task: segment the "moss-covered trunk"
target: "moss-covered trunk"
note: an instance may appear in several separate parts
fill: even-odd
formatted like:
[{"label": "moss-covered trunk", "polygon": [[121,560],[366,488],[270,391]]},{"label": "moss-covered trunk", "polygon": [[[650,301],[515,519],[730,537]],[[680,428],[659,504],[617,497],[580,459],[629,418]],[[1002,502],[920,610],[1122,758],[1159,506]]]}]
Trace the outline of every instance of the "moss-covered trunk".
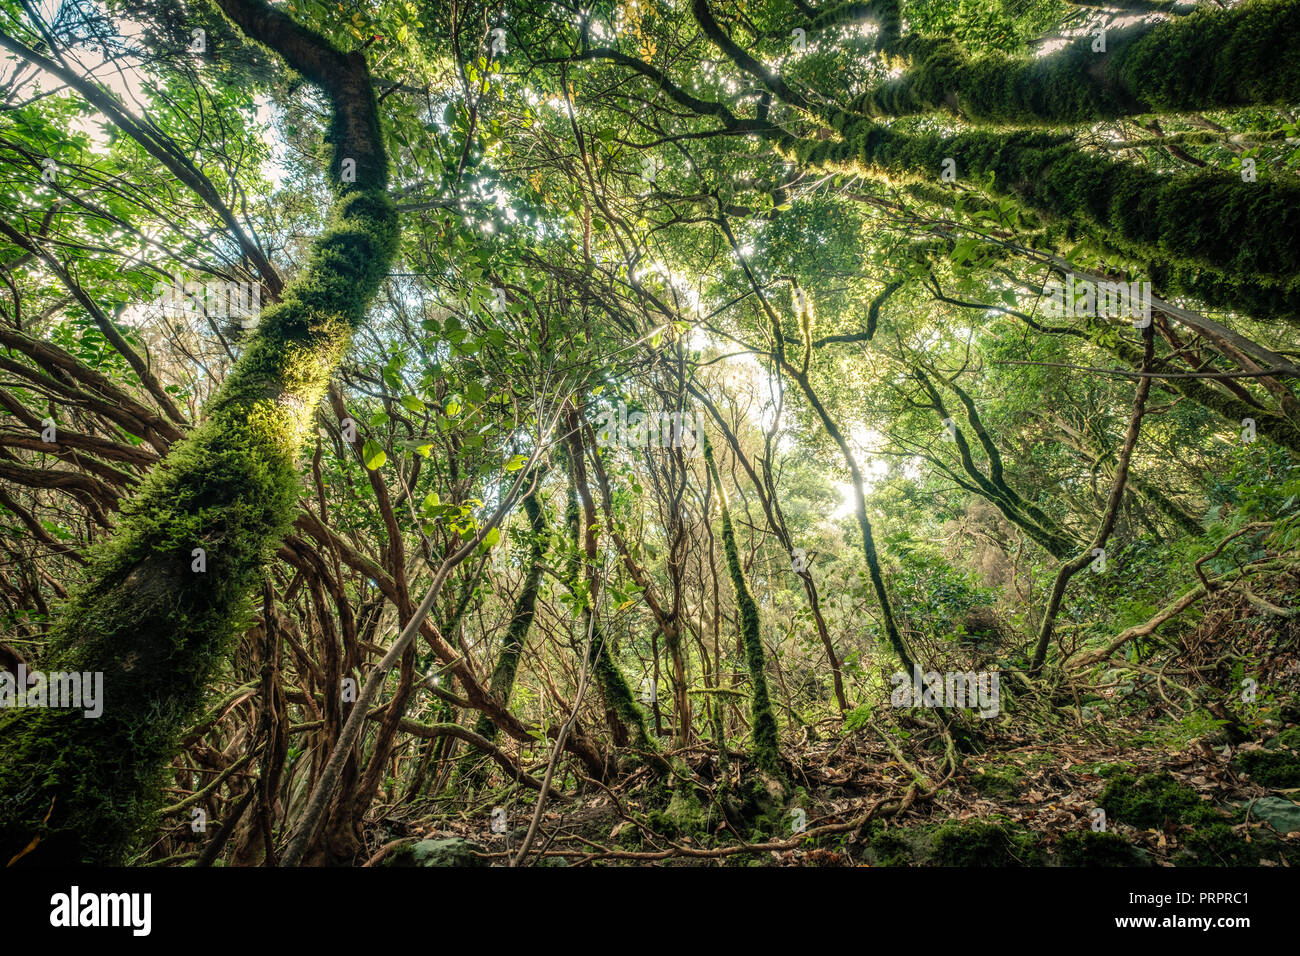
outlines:
[{"label": "moss-covered trunk", "polygon": [[602,582],[598,572],[597,516],[586,473],[580,415],[570,407],[565,416],[567,435],[564,453],[571,480],[569,509],[565,519],[573,538],[574,548],[568,571],[574,594],[585,595],[582,621],[583,632],[591,632],[588,659],[606,702],[607,716],[618,745],[623,746],[617,739],[620,735],[626,740],[627,729],[631,729],[636,745],[651,754],[658,755],[658,745],[647,724],[645,712],[638,705],[628,684],[612,653],[608,635],[604,632],[594,607]]},{"label": "moss-covered trunk", "polygon": [[1173,113],[1293,102],[1300,91],[1300,59],[1293,54],[1300,37],[1300,0],[1255,0],[1224,10],[1207,7],[1180,18],[1161,22],[1145,21],[1106,29],[1104,50],[1094,29],[1053,54],[1035,58],[973,57],[951,40],[911,35],[893,43],[894,51],[913,60],[906,72],[857,96],[849,109],[872,116],[894,117],[930,111],[949,111],[975,123],[1012,125],[1078,123],[1148,113]]},{"label": "moss-covered trunk", "polygon": [[1257,182],[1243,182],[1239,176],[1215,170],[1168,176],[1081,150],[1071,137],[1045,132],[972,130],[949,136],[910,134],[841,112],[829,117],[842,139],[800,140],[785,135],[777,140],[799,164],[815,167],[851,170],[869,175],[935,181],[947,160],[954,163],[959,181],[978,183],[991,194],[1013,198],[1029,210],[1055,221],[1071,223],[1111,247],[1155,266],[1200,268],[1237,275],[1242,279],[1280,289],[1300,271],[1300,249],[1290,240],[1300,229],[1300,186],[1284,178],[1262,178]]},{"label": "moss-covered trunk", "polygon": [[[538,497],[540,482],[522,500],[531,531],[528,565],[519,595],[516,599],[499,654],[490,679],[490,694],[505,707],[509,705],[521,656],[528,633],[535,615],[536,603],[543,571],[543,559],[547,528],[543,511]],[[461,765],[461,778],[474,786],[481,785],[484,763],[478,754],[467,753]],[[489,716],[482,713],[475,724],[474,732],[490,741],[495,741],[498,729]]]},{"label": "moss-covered trunk", "polygon": [[[202,700],[205,688],[253,613],[249,598],[296,512],[299,487],[297,460],[330,377],[389,269],[399,241],[396,213],[386,191],[387,169],[376,104],[363,57],[342,52],[259,0],[217,0],[244,33],[264,43],[328,95],[332,105],[330,178],[337,193],[329,228],[315,243],[306,269],[278,303],[267,309],[249,345],[206,410],[205,420],[147,477],[123,509],[118,530],[93,556],[87,580],[52,627],[42,670],[103,673],[103,715],[92,720],[76,709],[11,709],[0,715],[0,859],[43,864],[122,863],[138,831],[148,827],[166,764]],[[339,181],[343,159],[355,160],[355,181]]]},{"label": "moss-covered trunk", "polygon": [[765,669],[765,653],[761,642],[760,621],[757,604],[750,589],[741,564],[730,514],[728,497],[715,462],[712,448],[705,435],[701,434],[707,466],[718,488],[724,550],[728,569],[741,618],[741,633],[751,684],[752,711],[751,715],[755,762],[762,769],[779,777],[783,776],[780,764],[778,729],[768,690]]},{"label": "moss-covered trunk", "polygon": [[[964,433],[953,424],[950,433],[956,446],[963,470],[974,483],[971,490],[995,506],[1009,520],[1056,558],[1063,560],[1077,552],[1079,545],[1037,506],[1021,497],[1005,480],[1000,453],[984,426],[972,398],[954,382],[931,372],[956,393],[966,412],[967,419],[988,459],[988,476],[984,475],[976,465]],[[917,366],[912,371],[942,422],[953,422],[941,395],[923,368]]]}]

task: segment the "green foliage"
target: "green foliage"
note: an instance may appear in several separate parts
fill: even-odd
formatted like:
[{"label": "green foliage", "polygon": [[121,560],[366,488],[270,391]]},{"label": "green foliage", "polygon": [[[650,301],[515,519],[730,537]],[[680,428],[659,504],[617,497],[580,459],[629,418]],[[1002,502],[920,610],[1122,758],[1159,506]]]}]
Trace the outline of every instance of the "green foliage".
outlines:
[{"label": "green foliage", "polygon": [[[1248,735],[1291,718],[1284,675],[1300,518],[1300,421],[1292,377],[1253,375],[1258,363],[1300,355],[1300,187],[1295,184],[1300,0],[1252,0],[1114,25],[1111,11],[1046,0],[708,4],[720,26],[701,28],[703,6],[599,2],[578,26],[561,6],[518,2],[478,13],[413,2],[249,4],[262,17],[286,11],[326,39],[290,62],[239,32],[213,7],[172,0],[109,0],[104,10],[65,4],[50,28],[67,48],[140,62],[138,98],[163,145],[213,184],[197,191],[75,94],[19,87],[0,119],[0,219],[48,250],[57,267],[3,240],[0,550],[7,556],[0,639],[46,666],[104,669],[111,710],[97,723],[53,711],[0,714],[0,851],[36,846],[26,862],[119,862],[157,821],[159,795],[194,783],[166,765],[225,683],[258,680],[271,641],[286,700],[262,694],[236,711],[295,731],[292,744],[258,753],[274,826],[289,829],[337,736],[341,711],[328,686],[340,674],[362,677],[438,561],[474,535],[529,462],[580,452],[566,509],[560,479],[541,474],[534,493],[454,571],[432,613],[438,639],[417,645],[384,687],[384,708],[330,812],[330,837],[406,817],[401,795],[455,814],[493,765],[462,739],[410,740],[399,716],[466,724],[528,768],[569,705],[577,713],[554,792],[571,787],[572,758],[606,783],[645,761],[673,782],[655,785],[649,824],[668,835],[727,838],[689,776],[697,773],[747,840],[789,835],[785,750],[833,741],[828,762],[883,758],[866,732],[877,725],[928,775],[951,741],[968,760],[962,780],[988,801],[1017,802],[1029,788],[1026,772],[988,752],[1035,734],[1097,749],[1109,816],[1121,826],[1160,830],[1183,862],[1218,865],[1276,860],[1168,774],[1141,776],[1142,754],[1234,732],[1188,681],[1233,687],[1261,669],[1259,700],[1233,710]],[[1059,318],[1044,314],[1047,266],[1150,282],[1176,309],[1156,309],[1155,381],[1101,573],[1081,572],[1061,605],[1048,679],[1003,712],[976,732],[945,713],[943,737],[896,721],[884,705],[893,658],[928,666],[1017,668],[1059,565],[1088,547],[1106,507],[1142,358],[1142,334],[1123,317]],[[994,820],[871,830],[865,860],[880,865],[1138,865],[1149,860],[1116,834],[1068,833],[1041,854],[1029,834]],[[157,326],[137,308],[163,269],[252,275],[250,249],[230,235],[235,222],[292,282],[268,300],[256,333],[231,335],[193,315]],[[693,406],[721,456],[620,443],[598,449],[564,416]],[[1274,748],[1238,750],[1233,766],[1258,786],[1290,789],[1300,771],[1281,734]],[[1201,583],[1250,565],[1251,575],[1119,647],[1111,642]],[[634,687],[652,672],[664,688],[652,716],[679,733],[693,765],[670,764]],[[464,32],[465,23],[508,26],[510,51],[487,53]],[[43,50],[33,6],[7,3],[8,24]],[[326,391],[334,372],[357,440],[343,439]],[[47,449],[32,428],[49,414],[74,441]],[[229,810],[248,780],[238,773],[214,790],[213,805]],[[1079,29],[1094,16],[1111,23],[1105,55]],[[363,57],[377,66],[377,99],[349,72]],[[229,719],[189,746],[224,753]],[[73,277],[115,325],[66,297]],[[201,58],[183,51],[196,24],[215,42]],[[1105,647],[1111,661],[1073,672],[1070,659]],[[393,860],[444,856],[423,840]],[[433,671],[450,696],[433,700],[419,682]],[[166,412],[143,366],[183,410]],[[1074,35],[1059,50],[1038,56],[1042,39]],[[833,657],[845,694],[831,698]],[[583,662],[592,693],[575,695]]]},{"label": "green foliage", "polygon": [[1018,794],[1023,780],[1023,775],[1009,767],[986,768],[983,772],[972,774],[971,783],[978,792],[994,799],[1006,799],[1014,797]]},{"label": "green foliage", "polygon": [[1108,820],[1141,828],[1163,829],[1176,824],[1206,825],[1222,821],[1222,816],[1198,797],[1196,793],[1179,783],[1167,771],[1145,775],[1139,778],[1124,773],[1109,780],[1100,800],[1100,806],[1106,811]]},{"label": "green foliage", "polygon": [[964,621],[972,608],[991,605],[995,597],[993,590],[975,584],[975,575],[970,569],[955,567],[931,547],[915,543],[907,533],[885,538],[886,549],[896,563],[890,578],[893,589],[910,623],[925,632],[954,639],[964,634]]},{"label": "green foliage", "polygon": [[[158,775],[201,704],[207,684],[250,619],[249,597],[296,514],[299,487],[296,457],[314,422],[314,410],[397,252],[398,220],[380,174],[376,185],[344,191],[336,204],[329,229],[313,244],[307,267],[278,303],[265,311],[256,334],[208,407],[206,421],[172,448],[164,466],[150,472],[123,508],[116,534],[95,550],[87,580],[53,627],[46,666],[52,670],[103,672],[106,697],[113,703],[97,721],[68,710],[10,710],[0,717],[0,852],[8,859],[36,841],[28,861],[119,863],[159,800]],[[206,552],[205,570],[190,561],[195,548]]]}]

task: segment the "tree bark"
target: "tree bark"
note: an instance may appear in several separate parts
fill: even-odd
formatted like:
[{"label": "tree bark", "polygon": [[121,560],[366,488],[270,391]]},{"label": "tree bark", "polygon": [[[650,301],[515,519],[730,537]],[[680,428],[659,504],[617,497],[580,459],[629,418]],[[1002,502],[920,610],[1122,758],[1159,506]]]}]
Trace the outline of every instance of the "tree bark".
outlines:
[{"label": "tree bark", "polygon": [[[248,624],[248,599],[296,515],[299,489],[297,458],[313,428],[316,407],[396,255],[399,226],[387,189],[387,161],[368,69],[360,53],[347,54],[260,0],[217,0],[221,8],[244,33],[268,46],[325,93],[332,107],[330,181],[336,195],[328,231],[314,242],[309,264],[279,302],[266,310],[247,348],[206,410],[206,420],[172,448],[124,506],[119,530],[95,553],[86,582],[51,629],[51,651],[41,663],[46,670],[103,673],[103,715],[93,720],[72,709],[8,709],[0,718],[0,858],[23,854],[20,864],[120,864],[155,806],[159,777],[233,641]],[[344,158],[355,160],[355,180],[344,181],[340,174]]]}]

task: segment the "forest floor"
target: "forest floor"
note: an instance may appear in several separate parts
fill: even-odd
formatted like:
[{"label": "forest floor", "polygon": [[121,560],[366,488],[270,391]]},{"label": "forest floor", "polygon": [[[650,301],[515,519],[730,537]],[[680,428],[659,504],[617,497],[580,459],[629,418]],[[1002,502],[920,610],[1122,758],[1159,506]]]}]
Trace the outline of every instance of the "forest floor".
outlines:
[{"label": "forest floor", "polygon": [[[827,866],[1283,866],[1300,865],[1300,734],[1294,702],[1300,699],[1300,622],[1261,615],[1227,600],[1140,666],[1116,661],[1100,683],[1059,683],[1051,694],[1021,695],[996,720],[947,723],[909,711],[878,710],[849,733],[837,718],[799,729],[784,742],[787,778],[781,789],[733,753],[724,772],[711,745],[663,751],[678,770],[671,783],[644,765],[607,784],[558,778],[526,857],[530,865],[623,864]],[[374,827],[370,865],[504,864],[518,853],[535,810],[535,792],[507,788],[486,792],[475,808],[429,801]],[[1253,681],[1268,692],[1264,706],[1231,708],[1202,696],[1208,686],[1242,683],[1233,661],[1251,660]]]}]

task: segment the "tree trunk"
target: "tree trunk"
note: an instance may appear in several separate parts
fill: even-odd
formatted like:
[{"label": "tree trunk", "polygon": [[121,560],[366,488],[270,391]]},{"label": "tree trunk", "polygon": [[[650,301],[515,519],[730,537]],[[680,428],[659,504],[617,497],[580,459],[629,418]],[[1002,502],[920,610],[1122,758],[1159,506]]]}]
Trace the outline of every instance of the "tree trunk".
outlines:
[{"label": "tree trunk", "polygon": [[[103,714],[94,720],[70,709],[12,709],[0,716],[0,857],[44,865],[122,863],[137,833],[148,826],[159,790],[158,781],[232,642],[249,625],[249,597],[296,514],[299,489],[297,458],[313,428],[316,407],[396,255],[399,226],[387,190],[387,161],[366,63],[360,53],[346,54],[260,0],[217,0],[242,31],[267,45],[326,94],[332,106],[330,178],[337,195],[328,231],[314,242],[309,264],[280,302],[265,310],[255,334],[207,409],[205,422],[176,444],[124,505],[118,530],[94,555],[87,580],[50,631],[50,650],[40,665],[48,671],[103,673]],[[342,160],[355,160],[355,181],[341,182]]]}]

